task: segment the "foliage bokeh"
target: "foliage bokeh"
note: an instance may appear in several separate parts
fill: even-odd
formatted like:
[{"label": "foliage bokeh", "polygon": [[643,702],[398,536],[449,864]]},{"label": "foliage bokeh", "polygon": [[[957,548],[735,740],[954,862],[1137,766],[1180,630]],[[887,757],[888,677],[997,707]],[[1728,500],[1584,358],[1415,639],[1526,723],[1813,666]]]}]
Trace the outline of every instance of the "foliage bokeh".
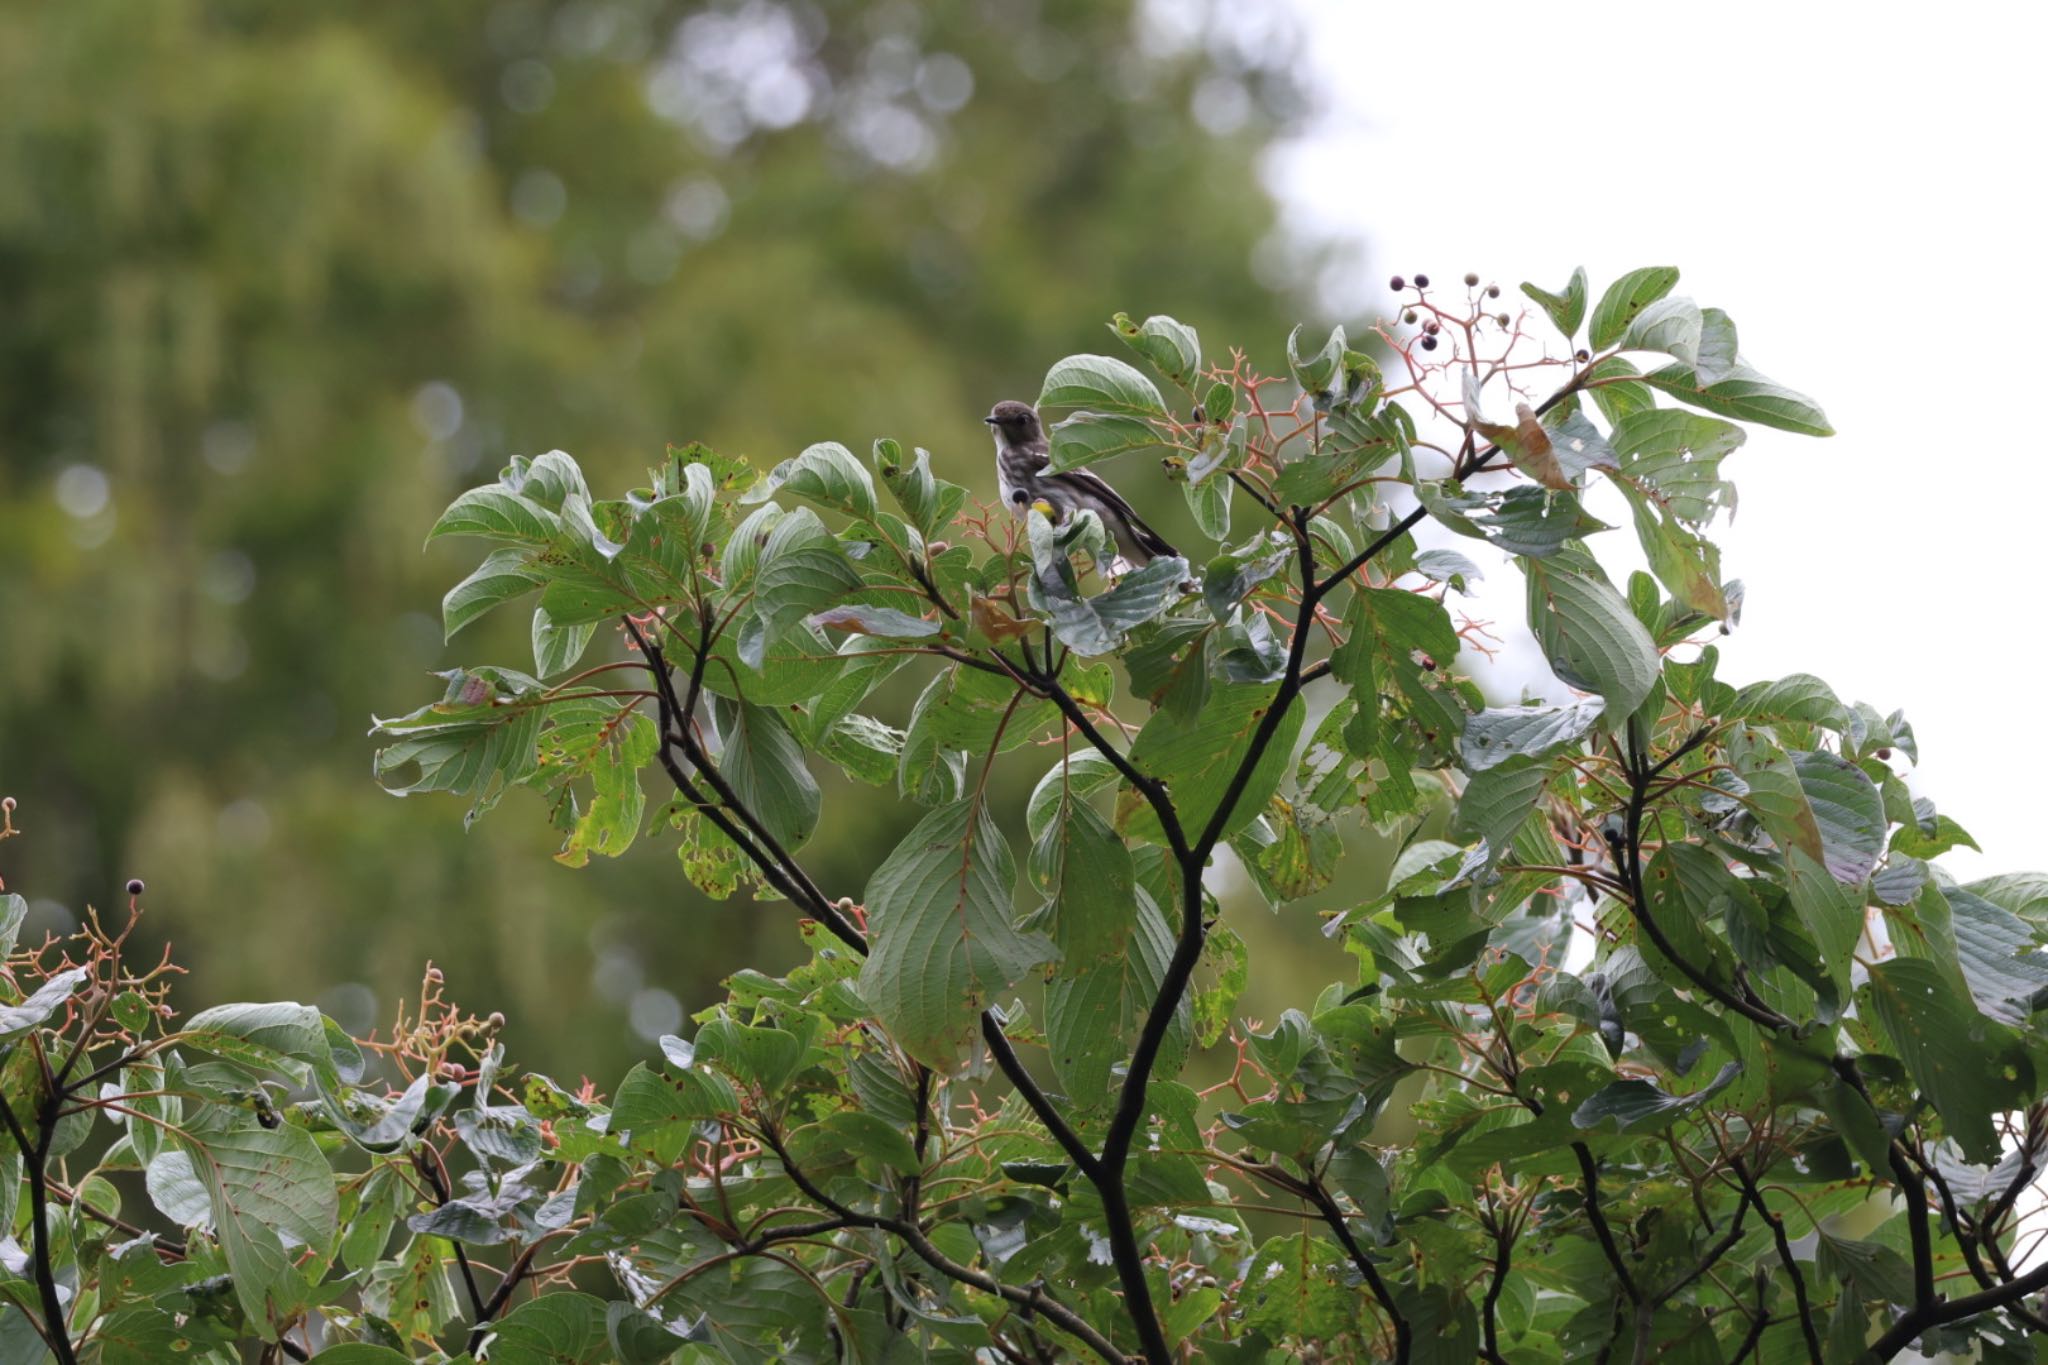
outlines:
[{"label": "foliage bokeh", "polygon": [[[647,1044],[627,1024],[637,991],[658,1023],[760,947],[754,914],[679,891],[661,867],[630,861],[571,878],[516,830],[462,831],[367,784],[369,716],[446,658],[428,603],[456,559],[408,550],[448,496],[515,451],[576,450],[597,481],[624,482],[665,442],[697,439],[771,459],[823,437],[891,430],[935,449],[947,477],[987,490],[980,411],[1035,382],[1043,357],[1088,345],[1102,301],[1174,311],[1229,335],[1268,335],[1288,311],[1244,267],[1274,217],[1253,170],[1258,145],[1291,111],[1289,34],[1206,5],[1174,6],[1178,28],[1133,3],[1057,0],[1042,5],[508,0],[332,9],[247,0],[0,2],[0,635],[8,664],[0,728],[9,789],[35,796],[36,828],[14,869],[37,893],[30,929],[61,927],[137,870],[150,876],[201,1000],[253,996],[286,979],[359,1029],[386,1017],[423,957],[459,962],[464,995],[506,1007],[528,1061],[604,1073]],[[816,856],[853,881],[856,850],[901,828],[897,812],[834,802]]]}]

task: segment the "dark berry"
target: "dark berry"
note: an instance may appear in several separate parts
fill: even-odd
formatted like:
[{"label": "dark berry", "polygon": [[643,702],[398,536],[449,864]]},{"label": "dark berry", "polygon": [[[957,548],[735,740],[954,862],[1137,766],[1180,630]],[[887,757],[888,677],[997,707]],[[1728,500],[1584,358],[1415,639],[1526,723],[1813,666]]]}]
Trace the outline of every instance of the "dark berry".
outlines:
[{"label": "dark berry", "polygon": [[1437,348],[1438,343],[1436,336],[1426,334],[1421,339],[1420,344],[1422,349],[1432,351]]},{"label": "dark berry", "polygon": [[1418,274],[1414,279],[1414,284],[1417,289],[1425,289],[1429,287],[1430,282],[1427,274]]},{"label": "dark berry", "polygon": [[140,896],[145,891],[145,883],[138,878],[128,880],[126,887],[126,893],[131,896]]},{"label": "dark berry", "polygon": [[1497,285],[1489,285],[1486,291],[1486,296],[1490,298],[1497,298],[1500,294],[1500,287]]},{"label": "dark berry", "polygon": [[1405,280],[1402,276],[1396,275],[1390,281],[1389,287],[1396,292],[1402,291],[1408,286]]},{"label": "dark berry", "polygon": [[1512,326],[1512,318],[1510,314],[1503,312],[1497,316],[1497,320],[1500,326],[1505,329]]},{"label": "dark berry", "polygon": [[1590,360],[1590,355],[1588,351],[1584,349],[1579,349],[1575,354],[1576,361],[1583,364]]},{"label": "dark berry", "polygon": [[1875,750],[1875,757],[1882,761],[1887,761],[1891,758],[1892,752],[1890,748],[1886,747]]},{"label": "dark berry", "polygon": [[1440,323],[1434,319],[1429,319],[1422,324],[1424,332],[1428,334],[1433,335],[1440,331]]},{"label": "dark berry", "polygon": [[1467,272],[1464,277],[1464,283],[1469,287],[1476,287],[1480,281],[1479,275],[1475,272]]}]

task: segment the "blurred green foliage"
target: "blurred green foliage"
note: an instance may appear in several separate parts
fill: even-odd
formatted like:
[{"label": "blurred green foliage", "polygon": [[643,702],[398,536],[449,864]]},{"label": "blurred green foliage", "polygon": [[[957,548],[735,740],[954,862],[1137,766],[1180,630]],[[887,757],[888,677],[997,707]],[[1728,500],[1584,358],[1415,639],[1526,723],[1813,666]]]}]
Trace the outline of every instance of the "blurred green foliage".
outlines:
[{"label": "blurred green foliage", "polygon": [[[465,834],[447,812],[385,797],[369,778],[369,717],[424,695],[426,670],[447,666],[435,608],[456,552],[415,548],[439,507],[515,453],[568,448],[607,486],[629,481],[670,442],[700,439],[767,465],[818,439],[929,445],[944,476],[993,492],[981,415],[995,398],[1030,395],[1050,357],[1105,347],[1104,307],[1171,312],[1221,336],[1276,335],[1292,311],[1245,268],[1274,217],[1254,157],[1293,109],[1288,35],[1205,3],[673,4],[642,0],[300,6],[260,0],[0,0],[0,724],[0,783],[21,799],[26,839],[6,874],[39,897],[30,929],[57,927],[140,873],[194,977],[190,999],[311,998],[357,1029],[385,1020],[427,957],[445,963],[457,998],[511,1015],[516,1049],[536,1066],[609,1076],[738,964],[794,957],[785,919],[703,899],[656,856],[567,873],[513,820]],[[855,888],[912,813],[831,793],[814,861],[827,884]]]}]

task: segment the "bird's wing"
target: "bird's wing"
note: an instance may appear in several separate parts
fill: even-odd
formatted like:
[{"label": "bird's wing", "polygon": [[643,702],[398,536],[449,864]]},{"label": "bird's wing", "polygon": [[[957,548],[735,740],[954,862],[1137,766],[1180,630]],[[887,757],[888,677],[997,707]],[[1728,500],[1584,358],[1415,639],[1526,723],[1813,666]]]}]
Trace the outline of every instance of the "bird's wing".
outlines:
[{"label": "bird's wing", "polygon": [[1048,483],[1066,488],[1085,506],[1092,500],[1105,506],[1130,527],[1134,539],[1150,555],[1156,557],[1178,557],[1178,551],[1140,518],[1133,508],[1115,489],[1099,476],[1084,468],[1040,476],[1040,483]]}]

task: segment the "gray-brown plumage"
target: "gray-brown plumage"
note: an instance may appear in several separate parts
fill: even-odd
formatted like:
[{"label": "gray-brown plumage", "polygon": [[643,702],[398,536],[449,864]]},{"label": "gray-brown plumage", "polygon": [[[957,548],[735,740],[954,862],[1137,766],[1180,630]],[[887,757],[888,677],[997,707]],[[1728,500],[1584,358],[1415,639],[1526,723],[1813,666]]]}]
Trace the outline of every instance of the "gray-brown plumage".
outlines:
[{"label": "gray-brown plumage", "polygon": [[1110,532],[1123,558],[1136,567],[1160,557],[1177,557],[1178,551],[1141,519],[1133,509],[1103,478],[1087,470],[1049,471],[1050,446],[1037,413],[1031,405],[1010,399],[997,403],[984,421],[993,429],[999,486],[1004,503],[1015,517],[1024,518],[1035,503],[1042,502],[1052,509],[1052,520],[1059,525],[1081,510],[1093,510]]}]

